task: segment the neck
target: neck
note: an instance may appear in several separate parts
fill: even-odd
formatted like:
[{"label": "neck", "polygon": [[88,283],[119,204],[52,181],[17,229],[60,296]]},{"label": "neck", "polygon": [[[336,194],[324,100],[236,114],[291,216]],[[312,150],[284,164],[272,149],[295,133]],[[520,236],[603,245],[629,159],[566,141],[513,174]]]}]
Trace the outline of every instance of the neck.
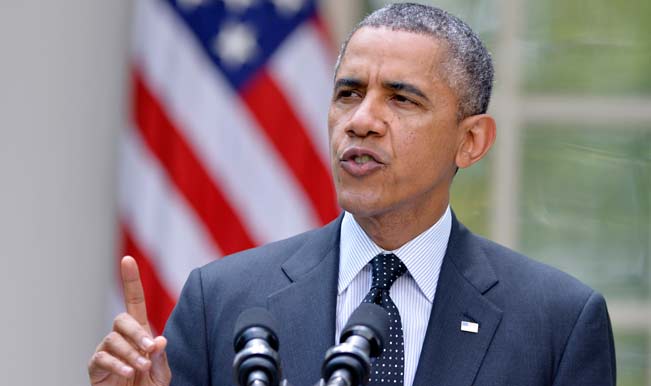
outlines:
[{"label": "neck", "polygon": [[355,219],[369,237],[381,248],[387,250],[395,250],[415,238],[436,223],[444,214],[449,204],[447,200],[429,210],[419,211],[409,211],[409,213],[391,212],[367,217],[354,215]]}]

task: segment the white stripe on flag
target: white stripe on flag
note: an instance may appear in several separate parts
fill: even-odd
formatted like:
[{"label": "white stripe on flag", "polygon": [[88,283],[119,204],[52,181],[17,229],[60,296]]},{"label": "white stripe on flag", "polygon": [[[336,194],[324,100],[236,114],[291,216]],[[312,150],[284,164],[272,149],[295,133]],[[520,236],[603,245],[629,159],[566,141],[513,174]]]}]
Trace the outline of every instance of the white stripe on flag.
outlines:
[{"label": "white stripe on flag", "polygon": [[200,221],[179,195],[145,145],[135,130],[128,129],[122,137],[119,172],[121,177],[119,204],[121,218],[129,228],[136,242],[143,250],[157,270],[164,284],[172,296],[177,297],[191,270],[220,257],[220,253],[205,233]]},{"label": "white stripe on flag", "polygon": [[295,106],[295,110],[318,151],[324,165],[330,165],[327,118],[333,83],[332,79],[334,63],[314,22],[308,22],[297,28],[285,41],[276,52],[269,63],[269,70],[291,105]]}]

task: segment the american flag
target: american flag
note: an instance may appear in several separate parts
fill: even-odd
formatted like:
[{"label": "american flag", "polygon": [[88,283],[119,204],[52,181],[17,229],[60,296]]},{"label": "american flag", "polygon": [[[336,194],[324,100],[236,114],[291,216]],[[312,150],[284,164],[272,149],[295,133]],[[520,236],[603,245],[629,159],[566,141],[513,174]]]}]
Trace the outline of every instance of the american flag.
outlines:
[{"label": "american flag", "polygon": [[132,113],[121,144],[119,207],[121,254],[133,255],[139,263],[151,325],[160,333],[190,270],[231,253],[292,235],[329,222],[339,213],[329,171],[326,119],[332,84],[333,50],[319,16],[316,2],[305,0],[176,0],[139,0],[135,2],[131,63]]}]

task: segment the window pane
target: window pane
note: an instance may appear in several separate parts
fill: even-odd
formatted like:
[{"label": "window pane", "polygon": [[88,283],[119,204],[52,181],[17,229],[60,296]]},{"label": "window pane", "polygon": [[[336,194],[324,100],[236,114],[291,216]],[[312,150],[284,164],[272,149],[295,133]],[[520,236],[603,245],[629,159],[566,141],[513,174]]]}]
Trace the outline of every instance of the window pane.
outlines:
[{"label": "window pane", "polygon": [[649,331],[642,325],[639,330],[629,327],[625,330],[619,327],[627,324],[626,315],[618,311],[618,304],[636,301],[643,307],[649,308],[651,247],[651,130],[647,127],[611,128],[580,127],[555,125],[530,125],[523,133],[523,164],[521,194],[521,249],[530,256],[559,268],[577,277],[603,293],[607,298],[614,326],[617,357],[618,386],[649,385],[648,363],[651,359],[649,344]]},{"label": "window pane", "polygon": [[521,205],[521,249],[528,255],[547,262],[578,277],[607,295],[609,299],[626,298],[649,299],[651,215],[651,131],[647,128],[621,128],[567,127],[559,125],[530,127],[524,132],[523,167]]},{"label": "window pane", "polygon": [[609,0],[550,0],[546,1],[528,0],[526,14],[527,20],[524,35],[525,84],[527,90],[537,92],[589,93],[608,94],[647,94],[651,93],[651,26],[651,0],[622,0],[614,2]]}]

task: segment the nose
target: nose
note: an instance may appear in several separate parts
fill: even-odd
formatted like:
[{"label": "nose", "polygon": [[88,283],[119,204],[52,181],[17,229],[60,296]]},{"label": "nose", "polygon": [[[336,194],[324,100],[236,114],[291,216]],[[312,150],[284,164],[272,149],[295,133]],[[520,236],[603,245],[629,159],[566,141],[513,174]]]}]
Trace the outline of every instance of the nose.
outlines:
[{"label": "nose", "polygon": [[350,136],[365,137],[374,135],[379,136],[384,135],[387,129],[387,123],[385,117],[386,112],[380,98],[369,94],[368,93],[356,108],[351,117],[346,128],[346,133]]}]

